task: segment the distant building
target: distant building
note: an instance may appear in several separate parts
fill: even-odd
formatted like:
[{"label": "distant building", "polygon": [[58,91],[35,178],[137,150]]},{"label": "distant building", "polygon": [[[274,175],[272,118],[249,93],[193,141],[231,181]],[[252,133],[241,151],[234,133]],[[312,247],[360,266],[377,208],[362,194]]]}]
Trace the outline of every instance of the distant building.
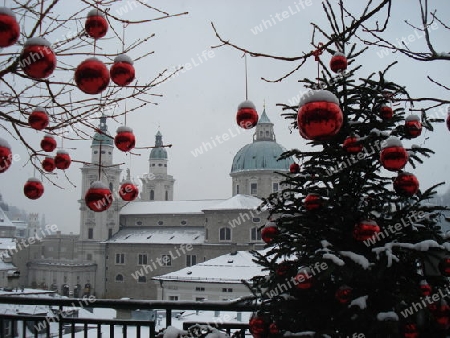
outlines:
[{"label": "distant building", "polygon": [[254,257],[249,251],[237,251],[211,259],[183,269],[151,278],[155,281],[157,288],[157,300],[177,300],[188,301],[215,300],[217,301],[234,299],[251,295],[250,290],[242,283],[243,279],[249,283],[252,277],[262,274],[262,267],[253,261]]},{"label": "distant building", "polygon": [[[80,235],[49,235],[26,250],[21,251],[16,259],[27,271],[21,279],[27,286],[34,285],[53,289],[61,294],[67,292],[71,295],[82,287],[89,286],[89,292],[100,298],[136,298],[157,299],[157,287],[152,278],[198,264],[231,252],[261,249],[264,245],[259,231],[268,217],[267,211],[258,211],[262,198],[280,190],[282,177],[275,172],[288,173],[292,158],[276,161],[285,149],[276,142],[273,126],[264,110],[256,127],[252,143],[243,147],[236,155],[231,166],[232,195],[229,199],[174,201],[174,178],[168,174],[169,157],[160,132],[155,135],[155,146],[149,154],[149,172],[141,178],[141,192],[138,200],[125,204],[116,193],[121,183],[121,168],[113,162],[113,139],[109,134],[104,115],[100,120],[100,124],[91,144],[91,161],[81,168],[82,174],[80,206]],[[98,180],[103,181],[115,194],[115,199],[108,211],[97,213],[90,210],[85,205],[84,196],[91,183]],[[103,166],[99,175],[99,163]]]}]

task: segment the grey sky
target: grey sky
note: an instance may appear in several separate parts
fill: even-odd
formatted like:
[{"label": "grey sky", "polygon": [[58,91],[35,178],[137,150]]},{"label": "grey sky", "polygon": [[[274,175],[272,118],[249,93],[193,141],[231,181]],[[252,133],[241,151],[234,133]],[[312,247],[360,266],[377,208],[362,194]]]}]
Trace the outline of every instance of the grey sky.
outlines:
[{"label": "grey sky", "polygon": [[[151,4],[172,13],[188,11],[186,16],[153,22],[145,34],[156,33],[156,37],[145,46],[156,53],[136,63],[136,78],[141,81],[149,80],[165,68],[172,69],[179,65],[187,66],[185,71],[153,91],[165,96],[154,99],[159,105],[144,108],[129,115],[126,124],[134,129],[138,147],[152,146],[159,126],[165,143],[174,144],[169,151],[169,173],[175,177],[175,200],[231,197],[231,181],[229,173],[233,157],[240,148],[252,140],[253,131],[238,130],[235,121],[236,108],[245,98],[243,54],[230,48],[209,49],[220,42],[215,38],[210,22],[214,23],[223,37],[250,50],[286,56],[294,56],[311,50],[311,20],[327,30],[326,19],[322,11],[321,1],[313,0],[311,4],[297,0],[220,1],[214,0],[173,0],[169,1],[156,1]],[[63,186],[62,190],[45,183],[45,193],[39,200],[30,201],[23,194],[23,185],[27,178],[34,175],[30,164],[25,165],[26,153],[18,143],[7,137],[13,148],[13,152],[23,159],[17,162],[5,173],[0,175],[0,191],[7,202],[32,212],[45,213],[47,223],[55,223],[64,232],[79,232],[80,164],[73,163],[66,175],[77,187],[73,188],[61,173],[56,181]],[[288,122],[280,116],[281,110],[275,103],[288,103],[304,89],[297,81],[305,77],[314,78],[318,68],[312,57],[301,70],[283,82],[274,84],[261,81],[261,77],[274,79],[293,69],[298,64],[248,57],[249,96],[261,114],[265,100],[267,114],[274,124],[277,141],[287,148],[304,148],[306,143],[295,129],[291,134]],[[391,80],[407,86],[413,96],[432,96],[448,98],[449,93],[428,83],[425,75],[430,75],[447,85],[450,72],[447,62],[423,63],[409,60],[398,54],[379,57],[373,48],[357,61],[364,66],[361,75],[366,75],[396,60],[400,61],[391,73]],[[437,152],[415,171],[408,164],[405,169],[418,175],[422,189],[445,179],[450,168],[446,146],[450,133],[442,123],[434,133],[425,132],[416,140],[403,142],[405,146],[423,143]],[[412,49],[423,49],[425,41],[403,22],[405,18],[419,24],[417,1],[396,0],[388,36],[392,42],[415,33],[417,38],[409,44]],[[124,171],[131,165],[131,175],[136,177],[148,171],[148,151],[139,151],[140,156],[127,156],[116,149],[114,153],[115,162],[125,162]],[[70,151],[72,158],[83,161],[90,161],[90,141],[64,142],[65,147],[77,147]],[[448,52],[448,32],[441,27],[432,33],[437,51]],[[450,4],[435,0],[430,0],[431,7],[437,7],[443,19],[450,10]],[[195,157],[192,153],[203,144],[214,140],[217,146]],[[44,133],[29,130],[27,137],[37,146]],[[144,34],[140,28],[130,26],[125,33],[130,41],[139,34]],[[132,1],[118,1],[111,9],[117,16],[123,6],[129,6]],[[98,40],[100,44],[121,50],[120,42]],[[107,121],[112,136],[123,121]],[[122,17],[139,18],[139,9],[132,9]],[[360,8],[360,0],[344,1],[351,8]],[[261,26],[259,34],[254,34],[255,26]],[[325,54],[321,57],[327,62],[331,56]],[[280,16],[286,10],[288,15]],[[267,21],[273,22],[271,28]],[[225,141],[224,133],[229,135]],[[128,55],[136,59],[137,55]]]}]

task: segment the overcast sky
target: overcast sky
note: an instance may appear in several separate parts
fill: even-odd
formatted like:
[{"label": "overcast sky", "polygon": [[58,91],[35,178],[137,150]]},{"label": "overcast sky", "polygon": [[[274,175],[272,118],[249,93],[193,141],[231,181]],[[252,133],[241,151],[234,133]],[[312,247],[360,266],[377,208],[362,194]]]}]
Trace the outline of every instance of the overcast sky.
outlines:
[{"label": "overcast sky", "polygon": [[[135,64],[138,80],[147,81],[166,68],[172,69],[183,64],[186,70],[153,91],[164,96],[155,100],[159,105],[150,105],[129,115],[127,124],[134,129],[138,147],[154,145],[154,137],[159,127],[165,143],[174,145],[168,151],[169,157],[168,172],[175,177],[175,200],[209,199],[214,198],[221,199],[231,197],[231,180],[229,174],[233,157],[240,148],[251,141],[254,130],[246,131],[236,128],[235,117],[237,107],[245,98],[245,77],[242,53],[228,47],[210,49],[219,43],[211,27],[212,21],[224,38],[253,51],[286,56],[297,56],[310,51],[311,21],[319,23],[324,29],[328,28],[320,1],[282,0],[225,1],[209,0],[180,0],[160,1],[151,4],[172,13],[190,12],[185,16],[155,22],[147,27],[147,33],[137,27],[129,27],[125,34],[131,39],[138,35],[156,33],[156,37],[146,44],[145,51],[155,50],[153,54]],[[14,153],[22,157],[8,171],[0,175],[0,190],[6,202],[31,212],[45,214],[47,223],[55,224],[64,232],[79,232],[80,168],[82,164],[74,163],[65,173],[77,187],[72,187],[61,173],[56,181],[65,188],[61,190],[46,183],[44,195],[37,201],[28,200],[23,194],[23,184],[33,173],[32,167],[24,161],[28,157],[24,149],[8,135],[3,136],[11,143]],[[296,81],[306,77],[314,79],[317,69],[313,58],[297,73],[281,83],[262,82],[261,77],[274,79],[293,69],[298,64],[257,58],[248,58],[249,96],[261,114],[265,101],[267,114],[274,124],[277,141],[287,148],[305,148],[306,142],[295,130],[291,133],[276,103],[290,103],[304,88]],[[406,86],[413,96],[449,98],[449,93],[428,83],[426,79],[428,74],[448,86],[449,62],[420,63],[396,54],[379,57],[380,50],[372,49],[357,61],[364,66],[361,74],[365,76],[396,60],[400,62],[390,74],[393,81]],[[405,145],[424,144],[437,152],[415,171],[408,164],[405,169],[418,175],[422,190],[447,178],[449,169],[448,144],[450,133],[442,123],[434,133],[424,132],[422,136],[412,141],[405,141]],[[417,36],[409,46],[413,49],[424,50],[423,34],[404,24],[405,18],[419,25],[419,9],[416,0],[396,0],[392,12],[391,26],[387,35],[394,42],[411,34]],[[129,167],[134,178],[148,172],[148,151],[139,151],[140,156],[128,156],[115,149],[114,156],[115,162],[125,162],[124,170]],[[78,148],[70,151],[72,158],[83,161],[90,161],[90,140],[65,142],[65,146]],[[129,4],[133,1],[118,1],[110,10],[124,18],[138,19],[142,11]],[[449,52],[448,43],[449,32],[440,27],[432,33],[437,51]],[[450,2],[430,0],[431,8],[437,8],[443,20],[450,11]],[[200,155],[194,156],[195,149],[218,137],[222,142]],[[38,145],[43,134],[31,130],[26,136]],[[345,1],[350,10],[358,11],[360,0]],[[109,130],[113,136],[119,124],[115,121],[108,121]],[[321,57],[328,62],[330,56],[325,54]],[[61,13],[65,10],[61,4],[57,8]],[[110,46],[115,42],[109,40],[104,42]],[[120,50],[121,46],[118,41],[115,48]],[[442,118],[447,116],[436,111]]]}]

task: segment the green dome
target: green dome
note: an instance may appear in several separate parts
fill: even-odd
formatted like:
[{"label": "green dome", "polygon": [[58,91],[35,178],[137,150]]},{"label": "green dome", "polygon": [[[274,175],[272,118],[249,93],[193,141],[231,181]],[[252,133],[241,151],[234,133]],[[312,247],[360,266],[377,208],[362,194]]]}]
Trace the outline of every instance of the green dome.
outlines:
[{"label": "green dome", "polygon": [[233,173],[249,170],[260,170],[283,171],[289,171],[289,167],[294,161],[290,158],[289,158],[278,161],[277,160],[282,153],[286,151],[286,149],[274,141],[259,141],[246,145],[238,151],[233,160],[231,171]]},{"label": "green dome", "polygon": [[166,148],[153,148],[150,153],[149,159],[167,159],[167,151],[164,149]]}]

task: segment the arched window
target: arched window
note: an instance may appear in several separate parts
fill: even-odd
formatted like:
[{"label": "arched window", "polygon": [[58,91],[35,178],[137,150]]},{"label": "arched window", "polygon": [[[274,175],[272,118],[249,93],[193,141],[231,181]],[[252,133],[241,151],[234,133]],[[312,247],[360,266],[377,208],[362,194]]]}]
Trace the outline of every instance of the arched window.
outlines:
[{"label": "arched window", "polygon": [[118,282],[123,282],[124,280],[124,278],[122,274],[117,274],[119,275],[116,275],[115,281]]},{"label": "arched window", "polygon": [[150,190],[150,200],[154,200],[154,190]]},{"label": "arched window", "polygon": [[169,199],[168,195],[168,191],[166,189],[165,194],[165,200],[168,201]]},{"label": "arched window", "polygon": [[253,227],[252,229],[251,227],[251,241],[256,241],[261,240],[261,233],[257,227]]},{"label": "arched window", "polygon": [[229,228],[223,227],[225,228],[220,228],[219,233],[219,240],[222,241],[230,241],[231,239],[231,229]]}]

